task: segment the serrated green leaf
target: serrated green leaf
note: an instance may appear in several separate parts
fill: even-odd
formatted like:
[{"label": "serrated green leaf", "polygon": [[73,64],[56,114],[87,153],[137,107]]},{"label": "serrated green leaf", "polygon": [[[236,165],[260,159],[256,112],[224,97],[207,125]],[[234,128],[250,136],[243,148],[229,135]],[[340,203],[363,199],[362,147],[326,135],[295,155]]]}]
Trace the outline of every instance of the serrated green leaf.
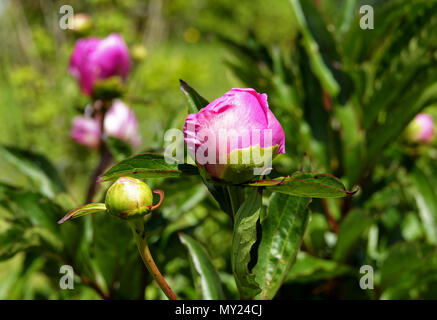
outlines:
[{"label": "serrated green leaf", "polygon": [[262,291],[256,298],[263,299],[272,299],[279,289],[293,264],[302,242],[308,221],[309,215],[308,205],[311,199],[298,197],[277,193],[273,193],[270,200],[266,218],[264,218],[261,224],[262,230],[262,236],[260,245],[258,249],[258,261],[253,271],[256,276],[256,281],[259,283]]},{"label": "serrated green leaf", "polygon": [[187,248],[189,252],[194,266],[199,276],[200,276],[203,299],[210,300],[225,299],[219,276],[215,268],[212,263],[206,250],[201,244],[194,239],[187,235],[180,233],[179,237],[181,241]]},{"label": "serrated green leaf", "polygon": [[179,177],[185,174],[190,175],[198,173],[197,167],[191,165],[185,164],[178,165],[177,163],[167,163],[164,156],[160,154],[148,153],[141,153],[143,154],[138,154],[123,160],[119,162],[99,177],[99,181],[110,181],[118,179],[119,177],[126,176],[142,179],[155,178],[170,178]]},{"label": "serrated green leaf", "polygon": [[206,99],[201,96],[190,86],[185,81],[181,80],[180,80],[180,87],[187,99],[189,104],[189,113],[197,113],[209,103]]},{"label": "serrated green leaf", "polygon": [[353,194],[357,191],[348,191],[340,180],[331,175],[327,174],[303,173],[297,173],[287,177],[262,180],[257,182],[248,184],[249,186],[256,187],[265,187],[272,191],[300,197],[325,198],[337,198],[344,197],[351,194]]},{"label": "serrated green leaf", "polygon": [[259,188],[250,190],[250,193],[239,209],[235,217],[231,254],[231,262],[235,280],[241,297],[243,299],[248,299],[254,297],[261,291],[256,281],[255,276],[248,268],[249,263],[251,259],[251,250],[257,239],[257,234],[256,225],[259,218],[262,204],[262,196]]}]

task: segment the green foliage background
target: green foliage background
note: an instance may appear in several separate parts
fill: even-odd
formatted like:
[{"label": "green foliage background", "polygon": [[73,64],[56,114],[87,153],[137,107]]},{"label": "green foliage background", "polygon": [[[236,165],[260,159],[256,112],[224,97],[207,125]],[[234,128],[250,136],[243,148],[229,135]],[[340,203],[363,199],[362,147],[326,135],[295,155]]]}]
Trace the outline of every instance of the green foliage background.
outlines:
[{"label": "green foliage background", "polygon": [[[437,298],[437,157],[436,140],[428,146],[410,145],[403,140],[403,130],[416,113],[425,111],[437,118],[437,29],[437,2],[432,0],[402,1],[277,0],[273,1],[131,0],[75,0],[72,5],[76,13],[85,12],[92,16],[93,27],[89,35],[103,37],[112,32],[120,33],[131,48],[138,43],[147,46],[145,61],[136,62],[128,81],[126,100],[138,115],[143,143],[137,151],[163,151],[163,133],[169,128],[182,128],[188,107],[179,88],[179,79],[184,79],[210,101],[233,87],[252,87],[268,94],[270,106],[287,132],[287,154],[275,159],[276,170],[284,175],[299,170],[306,152],[314,171],[331,173],[341,178],[350,189],[358,185],[361,191],[351,199],[312,200],[310,218],[299,254],[276,298],[285,299],[398,299]],[[38,1],[23,0],[0,2],[0,144],[9,147],[0,149],[0,299],[98,299],[104,297],[119,299],[160,299],[164,297],[143,267],[130,232],[123,222],[104,216],[88,217],[60,227],[55,222],[69,210],[83,203],[89,177],[98,160],[96,155],[75,144],[69,137],[71,119],[82,112],[88,102],[67,70],[70,55],[78,35],[58,27],[60,1]],[[230,264],[232,224],[198,179],[184,179],[150,180],[151,187],[163,189],[166,194],[164,205],[147,223],[152,252],[165,277],[180,297],[190,299],[205,298],[199,274],[188,253],[206,250],[218,272],[223,288],[216,297],[239,298]],[[77,273],[75,290],[59,290],[59,267],[70,263]],[[359,29],[359,7],[369,3],[375,7],[375,30]],[[361,265],[372,265],[375,271],[375,290],[362,290],[359,286]],[[178,232],[191,235],[181,242]],[[46,161],[41,154],[54,164],[57,175]],[[297,19],[301,7],[304,21]],[[98,196],[103,199],[106,183]]]}]

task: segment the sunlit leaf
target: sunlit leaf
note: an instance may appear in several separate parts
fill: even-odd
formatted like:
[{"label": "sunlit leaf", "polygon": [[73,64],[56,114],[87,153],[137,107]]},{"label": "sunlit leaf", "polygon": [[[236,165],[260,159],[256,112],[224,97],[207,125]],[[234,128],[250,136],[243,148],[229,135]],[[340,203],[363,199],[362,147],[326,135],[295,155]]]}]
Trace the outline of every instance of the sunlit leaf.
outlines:
[{"label": "sunlit leaf", "polygon": [[183,175],[188,175],[197,174],[197,167],[191,165],[185,164],[178,165],[177,163],[168,163],[163,155],[151,153],[141,153],[143,154],[138,154],[123,160],[116,164],[102,175],[99,180],[102,181],[109,181],[118,179],[119,177],[126,176],[142,179],[153,178],[172,178],[179,177]]},{"label": "sunlit leaf", "polygon": [[261,299],[272,299],[282,284],[294,261],[303,240],[304,233],[309,219],[309,212],[308,205],[311,199],[291,196],[286,194],[274,193],[270,199],[267,215],[261,222],[262,232],[261,242],[258,249],[258,261],[253,270],[256,276],[256,280],[260,285],[262,291],[257,297]]},{"label": "sunlit leaf", "polygon": [[212,263],[206,250],[201,244],[194,239],[186,235],[181,233],[179,237],[181,241],[187,248],[190,254],[194,267],[196,271],[200,277],[200,281],[202,290],[203,299],[210,300],[225,299],[219,276],[213,264]]},{"label": "sunlit leaf", "polygon": [[248,299],[253,297],[259,293],[260,289],[255,279],[255,274],[251,272],[248,268],[249,263],[251,259],[251,250],[257,239],[257,232],[256,227],[260,214],[262,202],[262,196],[259,189],[253,189],[239,209],[235,217],[233,238],[232,240],[231,263],[238,290],[242,299]]},{"label": "sunlit leaf", "polygon": [[297,173],[287,177],[272,179],[262,180],[254,183],[250,183],[249,186],[258,187],[262,186],[268,188],[269,190],[300,197],[325,198],[340,198],[354,193],[357,191],[348,191],[340,180],[331,175],[327,174],[303,173]]}]

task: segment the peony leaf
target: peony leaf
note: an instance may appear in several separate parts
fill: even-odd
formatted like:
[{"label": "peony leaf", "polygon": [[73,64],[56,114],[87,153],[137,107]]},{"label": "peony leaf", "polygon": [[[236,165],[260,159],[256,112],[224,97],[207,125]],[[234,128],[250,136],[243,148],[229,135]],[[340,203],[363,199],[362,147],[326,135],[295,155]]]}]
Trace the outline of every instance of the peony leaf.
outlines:
[{"label": "peony leaf", "polygon": [[241,299],[248,299],[254,297],[261,291],[255,279],[255,274],[249,270],[249,265],[251,258],[251,250],[257,239],[257,232],[256,228],[257,222],[260,216],[260,212],[262,207],[262,199],[261,190],[257,189],[252,189],[250,193],[237,212],[235,219],[231,253],[231,264],[238,290],[239,290]]},{"label": "peony leaf", "polygon": [[179,177],[186,174],[191,175],[198,173],[197,167],[191,165],[185,164],[178,165],[177,163],[168,163],[163,155],[151,153],[141,153],[125,159],[116,164],[101,176],[99,177],[99,181],[111,181],[123,176],[132,177],[140,179],[155,178],[166,178]]},{"label": "peony leaf", "polygon": [[58,221],[58,224],[61,224],[68,220],[74,219],[85,215],[97,213],[102,213],[106,212],[106,207],[104,203],[91,203],[77,208],[67,213],[62,219]]},{"label": "peony leaf", "polygon": [[225,299],[219,276],[216,269],[212,263],[206,250],[201,244],[194,239],[184,234],[180,233],[179,236],[180,240],[187,248],[189,252],[194,267],[200,278],[201,287],[202,291],[203,299],[210,300]]},{"label": "peony leaf", "polygon": [[0,146],[0,157],[7,161],[16,167],[18,171],[19,171],[29,178],[32,183],[38,191],[49,198],[54,198],[57,193],[63,192],[67,191],[54,165],[44,156],[30,151],[9,146]]},{"label": "peony leaf", "polygon": [[206,99],[201,96],[190,86],[184,81],[180,79],[180,87],[187,99],[189,104],[189,113],[197,113],[209,103]]},{"label": "peony leaf", "polygon": [[356,193],[359,189],[352,191],[348,191],[339,179],[329,174],[303,173],[297,173],[290,176],[273,179],[268,179],[248,184],[249,186],[256,187],[265,187],[272,191],[283,193],[299,197],[326,198],[339,198]]},{"label": "peony leaf", "polygon": [[312,199],[306,198],[298,197],[277,193],[273,193],[270,199],[270,204],[267,212],[267,216],[261,221],[262,232],[262,236],[258,252],[258,261],[253,270],[256,276],[256,280],[261,285],[262,292],[256,297],[260,299],[272,299],[284,281],[290,269],[294,263],[296,256],[300,248],[309,218],[309,212],[308,205]]}]

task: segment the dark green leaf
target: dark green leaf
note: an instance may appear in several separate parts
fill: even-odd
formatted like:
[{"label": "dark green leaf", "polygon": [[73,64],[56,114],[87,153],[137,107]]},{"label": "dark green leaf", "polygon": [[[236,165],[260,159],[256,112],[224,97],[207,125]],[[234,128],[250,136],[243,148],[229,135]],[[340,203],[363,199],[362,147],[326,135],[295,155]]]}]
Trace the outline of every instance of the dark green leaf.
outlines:
[{"label": "dark green leaf", "polygon": [[0,234],[0,262],[11,258],[16,254],[20,252],[39,247],[44,247],[44,252],[61,252],[62,248],[62,242],[46,229],[39,227],[22,228],[18,226],[13,226]]},{"label": "dark green leaf", "polygon": [[306,227],[308,222],[309,214],[308,205],[311,199],[298,197],[277,193],[273,193],[270,199],[267,215],[261,222],[262,232],[261,242],[258,251],[258,261],[253,270],[256,276],[256,280],[260,285],[262,291],[257,297],[261,299],[272,299],[275,295],[293,264],[297,253],[301,245]]},{"label": "dark green leaf", "polygon": [[296,0],[290,0],[292,10],[296,20],[299,30],[303,36],[303,43],[310,60],[311,66],[314,73],[317,77],[325,90],[332,96],[336,96],[339,92],[340,88],[331,71],[326,65],[319,49],[319,46],[309,28],[308,24],[307,19],[301,5],[300,1]]},{"label": "dark green leaf", "polygon": [[262,196],[259,188],[250,190],[250,193],[245,201],[239,209],[235,217],[234,229],[232,242],[231,263],[238,290],[239,290],[241,299],[248,299],[254,297],[261,291],[255,279],[255,275],[247,268],[251,259],[251,250],[257,239],[257,232],[256,227],[260,214],[262,203]]},{"label": "dark green leaf", "polygon": [[132,155],[132,147],[127,143],[117,138],[113,137],[106,137],[105,141],[111,153],[116,161],[120,161]]},{"label": "dark green leaf", "polygon": [[5,193],[3,201],[8,204],[8,210],[12,212],[15,219],[25,218],[33,226],[38,227],[42,227],[47,229],[56,235],[59,234],[59,228],[56,222],[62,215],[62,208],[47,198],[38,193],[16,189],[10,189]]},{"label": "dark green leaf", "polygon": [[201,244],[194,239],[186,235],[181,233],[179,237],[181,241],[187,248],[189,252],[194,266],[199,276],[200,276],[203,299],[210,300],[225,299],[219,276],[215,268],[212,263],[206,250]]},{"label": "dark green leaf", "polygon": [[288,177],[264,180],[249,184],[250,186],[257,187],[263,186],[269,189],[269,190],[300,197],[325,198],[335,198],[344,197],[351,194],[353,194],[357,191],[348,191],[340,180],[331,175],[327,174],[303,173],[297,173]]},{"label": "dark green leaf", "polygon": [[197,173],[197,168],[194,166],[186,164],[179,165],[176,163],[167,163],[163,155],[151,153],[141,153],[143,154],[138,154],[121,161],[113,166],[98,179],[101,181],[109,181],[118,179],[119,177],[126,176],[142,179],[153,178],[166,178],[179,177],[185,174],[191,175]]},{"label": "dark green leaf", "polygon": [[421,299],[421,292],[426,292],[429,287],[436,283],[437,263],[437,251],[435,246],[419,243],[398,242],[389,249],[387,256],[382,263],[380,269],[381,279],[380,281],[383,292],[381,296],[382,299]]},{"label": "dark green leaf", "polygon": [[189,105],[189,113],[196,113],[206,106],[207,104],[208,106],[208,101],[197,93],[195,90],[184,81],[180,79],[180,86],[188,101]]},{"label": "dark green leaf", "polygon": [[367,213],[363,211],[358,210],[356,211],[351,211],[341,224],[339,230],[338,237],[334,253],[334,260],[340,261],[344,260],[347,254],[352,247],[356,242],[362,235],[364,231],[368,228],[374,223],[374,219],[370,217]]},{"label": "dark green leaf", "polygon": [[336,277],[347,275],[351,275],[356,272],[348,266],[344,265],[332,260],[327,260],[316,257],[304,252],[299,252],[297,256],[296,261],[292,267],[287,277],[285,282],[292,282],[305,283],[335,278]]},{"label": "dark green leaf", "polygon": [[3,261],[12,258],[15,254],[28,248],[36,245],[36,239],[28,239],[24,233],[24,229],[19,227],[15,226],[0,233],[0,261]]},{"label": "dark green leaf", "polygon": [[436,169],[434,172],[425,167],[423,171],[419,166],[416,166],[410,175],[413,185],[413,187],[411,191],[415,200],[419,210],[419,214],[427,239],[430,244],[437,244],[437,197],[436,190],[437,184],[431,180],[437,181],[435,179]]}]

